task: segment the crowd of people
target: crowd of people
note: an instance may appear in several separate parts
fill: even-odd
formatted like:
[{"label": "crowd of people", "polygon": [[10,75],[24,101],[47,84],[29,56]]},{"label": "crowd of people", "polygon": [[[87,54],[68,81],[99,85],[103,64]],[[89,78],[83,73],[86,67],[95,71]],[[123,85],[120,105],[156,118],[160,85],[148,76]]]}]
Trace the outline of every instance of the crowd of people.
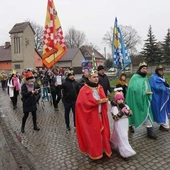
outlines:
[{"label": "crowd of people", "polygon": [[[37,118],[36,116],[37,104],[39,104],[39,100],[45,98],[49,101],[49,92],[51,95],[55,112],[59,109],[58,105],[61,99],[64,107],[64,115],[66,128],[69,132],[71,130],[70,123],[70,110],[72,110],[74,127],[75,128],[79,147],[82,152],[88,154],[91,159],[96,160],[102,158],[104,153],[110,158],[112,153],[112,149],[118,151],[124,160],[128,160],[128,158],[135,155],[136,153],[131,146],[128,139],[128,132],[135,133],[135,129],[143,125],[147,128],[147,137],[151,139],[156,139],[157,137],[153,129],[153,122],[156,122],[160,125],[159,130],[164,131],[169,131],[170,95],[170,87],[164,76],[164,68],[160,65],[155,68],[155,71],[149,80],[147,76],[147,71],[148,65],[144,62],[139,65],[138,71],[131,77],[129,83],[125,73],[121,73],[114,89],[114,96],[110,102],[108,97],[112,91],[109,80],[102,65],[98,66],[97,70],[85,70],[81,80],[75,80],[74,70],[71,68],[64,71],[57,68],[49,70],[43,70],[39,72],[36,70],[24,70],[20,75],[14,70],[8,78],[4,70],[0,76],[3,91],[8,86],[8,93],[11,99],[13,105],[13,109],[17,109],[17,97],[20,92],[22,96],[23,108],[24,117],[23,115],[21,130],[24,134],[26,121],[30,112],[32,113],[33,127],[34,130],[39,131],[40,129],[37,125]],[[113,128],[110,128],[108,115],[110,113],[114,121]],[[110,133],[110,129],[113,131]]]}]

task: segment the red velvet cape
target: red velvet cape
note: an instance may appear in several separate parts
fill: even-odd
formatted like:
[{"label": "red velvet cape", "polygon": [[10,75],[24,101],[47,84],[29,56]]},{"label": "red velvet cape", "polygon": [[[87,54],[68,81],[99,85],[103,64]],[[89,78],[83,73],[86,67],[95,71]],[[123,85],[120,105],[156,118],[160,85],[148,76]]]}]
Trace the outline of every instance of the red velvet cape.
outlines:
[{"label": "red velvet cape", "polygon": [[[96,99],[94,99],[92,92],[92,88],[85,84],[81,89],[78,96],[76,103],[76,129],[78,142],[81,152],[86,153],[90,156],[91,159],[99,159],[103,156],[103,152],[105,152],[108,157],[110,157],[112,153],[111,151],[110,142],[110,129],[107,112],[108,108],[108,103],[105,103],[101,104],[102,116],[102,123],[100,120],[98,108],[98,103]],[[102,86],[98,85],[97,89],[99,93],[101,99],[106,97]]]}]

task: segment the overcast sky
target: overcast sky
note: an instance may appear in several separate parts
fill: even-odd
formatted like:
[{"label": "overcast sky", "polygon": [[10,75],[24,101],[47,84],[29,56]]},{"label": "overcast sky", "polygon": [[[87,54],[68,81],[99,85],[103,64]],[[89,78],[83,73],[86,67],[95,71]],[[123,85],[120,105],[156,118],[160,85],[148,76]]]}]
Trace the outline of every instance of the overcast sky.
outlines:
[{"label": "overcast sky", "polygon": [[[77,29],[84,32],[86,35],[88,42],[91,42],[99,47],[101,52],[103,53],[103,49],[106,45],[102,43],[102,39],[105,33],[111,29],[109,28],[114,26],[114,18],[117,17],[119,25],[129,25],[133,27],[138,33],[142,37],[142,41],[146,39],[149,25],[151,25],[157,40],[162,41],[167,33],[167,29],[170,28],[170,0],[53,0],[64,32],[73,26]],[[47,0],[0,0],[0,19],[1,23],[0,28],[0,45],[4,45],[5,41],[9,41],[9,31],[16,23],[23,22],[26,20],[30,20],[34,21],[43,26],[44,26],[46,13],[47,4]],[[143,47],[143,43],[142,45],[138,46],[138,50]],[[107,46],[107,52],[109,52],[109,48]]]}]

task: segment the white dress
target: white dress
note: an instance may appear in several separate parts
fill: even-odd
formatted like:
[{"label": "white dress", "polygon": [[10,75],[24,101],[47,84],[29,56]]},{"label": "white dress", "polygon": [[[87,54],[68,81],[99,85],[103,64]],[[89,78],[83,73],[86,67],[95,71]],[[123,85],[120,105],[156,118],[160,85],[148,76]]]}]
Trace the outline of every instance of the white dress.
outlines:
[{"label": "white dress", "polygon": [[[132,148],[129,143],[128,138],[128,127],[129,129],[128,117],[124,115],[125,116],[122,116],[120,120],[114,121],[113,130],[111,136],[111,145],[112,149],[117,150],[120,154],[122,157],[127,158],[132,156],[136,154],[136,153]],[[118,108],[115,106],[114,105],[111,109],[111,113],[115,114],[114,115],[118,114]]]}]

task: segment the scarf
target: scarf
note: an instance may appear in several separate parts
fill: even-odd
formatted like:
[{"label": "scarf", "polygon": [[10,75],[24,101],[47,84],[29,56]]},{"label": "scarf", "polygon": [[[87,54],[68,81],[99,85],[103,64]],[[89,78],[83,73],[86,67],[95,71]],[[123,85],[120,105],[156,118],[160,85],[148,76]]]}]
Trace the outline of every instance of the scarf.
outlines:
[{"label": "scarf", "polygon": [[142,77],[146,77],[147,73],[143,73],[139,70],[138,69],[136,73],[142,76]]},{"label": "scarf", "polygon": [[98,82],[97,84],[95,83],[93,83],[88,80],[87,79],[86,83],[88,86],[93,87],[97,87],[98,86]]},{"label": "scarf", "polygon": [[17,92],[18,90],[19,92],[20,88],[19,82],[17,77],[12,77],[13,84],[16,89]]},{"label": "scarf", "polygon": [[28,92],[35,90],[34,89],[34,84],[32,83],[27,83],[26,85]]}]

